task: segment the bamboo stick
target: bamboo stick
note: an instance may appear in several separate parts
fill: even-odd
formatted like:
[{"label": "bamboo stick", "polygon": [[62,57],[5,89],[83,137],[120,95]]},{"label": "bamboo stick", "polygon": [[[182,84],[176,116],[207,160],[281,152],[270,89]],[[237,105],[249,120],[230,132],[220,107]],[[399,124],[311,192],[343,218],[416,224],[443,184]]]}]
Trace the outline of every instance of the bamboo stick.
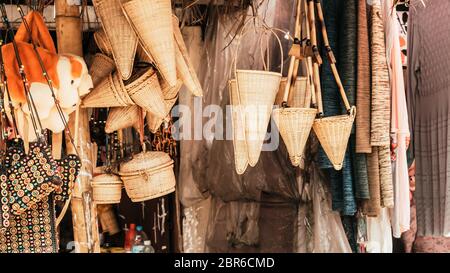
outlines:
[{"label": "bamboo stick", "polygon": [[[70,115],[69,128],[72,133],[76,132],[76,149],[69,141],[69,137],[66,144],[68,153],[75,153],[77,149],[82,162],[81,170],[73,189],[72,194],[71,206],[76,252],[85,253],[100,252],[99,237],[96,207],[92,200],[92,190],[90,185],[93,171],[92,160],[90,149],[91,148],[89,127],[88,110],[77,107],[77,110]],[[55,0],[56,22],[56,29],[59,53],[71,53],[76,55],[83,56],[82,43],[82,25],[79,6],[71,4],[66,0]]]}]

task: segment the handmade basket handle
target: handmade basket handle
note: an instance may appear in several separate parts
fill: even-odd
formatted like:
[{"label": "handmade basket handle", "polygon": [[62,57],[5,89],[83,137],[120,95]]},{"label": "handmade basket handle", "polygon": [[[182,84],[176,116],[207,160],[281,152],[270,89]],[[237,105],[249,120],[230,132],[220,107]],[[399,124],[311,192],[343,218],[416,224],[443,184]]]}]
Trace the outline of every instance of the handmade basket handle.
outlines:
[{"label": "handmade basket handle", "polygon": [[[320,0],[308,0],[310,5],[310,16],[314,19],[314,2],[316,7],[319,21],[321,25],[321,29],[325,47],[327,52],[327,56],[337,85],[339,89],[340,94],[343,101],[348,114],[351,114],[351,107],[348,101],[348,99],[337,69],[336,64],[336,60],[330,45],[329,42],[327,31],[324,19],[323,12]],[[319,104],[320,108],[319,109],[320,114],[323,114],[323,107],[322,100],[320,94],[320,99]],[[315,25],[312,25],[313,30]]]}]

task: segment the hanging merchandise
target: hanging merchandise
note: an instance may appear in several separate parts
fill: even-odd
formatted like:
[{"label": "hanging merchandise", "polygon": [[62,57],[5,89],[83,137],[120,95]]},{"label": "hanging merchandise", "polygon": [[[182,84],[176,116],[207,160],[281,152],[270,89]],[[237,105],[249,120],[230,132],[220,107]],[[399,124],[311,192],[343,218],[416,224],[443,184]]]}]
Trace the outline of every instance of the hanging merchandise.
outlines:
[{"label": "hanging merchandise", "polygon": [[[274,72],[254,70],[247,70],[237,69],[237,58],[241,41],[245,35],[245,31],[249,23],[254,22],[255,18],[260,27],[260,30],[263,31],[262,35],[267,35],[267,31],[271,35],[275,36],[279,45],[281,54],[281,59],[283,61],[283,50],[281,42],[274,30],[269,27],[257,17],[248,19],[241,30],[238,44],[235,55],[233,69],[234,67],[234,75],[236,82],[237,94],[239,105],[234,106],[240,108],[241,113],[240,118],[245,129],[244,133],[247,147],[248,160],[248,164],[253,167],[258,162],[272,111],[272,107],[281,82],[283,67],[283,62],[281,61],[280,70],[280,72]],[[264,63],[265,68],[268,69],[269,63]]]},{"label": "hanging merchandise", "polygon": [[115,70],[116,67],[113,59],[112,59],[106,55],[99,53],[94,55],[94,57],[91,65],[89,71],[90,74],[92,79],[93,85],[95,87],[106,77]]},{"label": "hanging merchandise", "polygon": [[[289,92],[295,91],[294,87],[296,83],[299,61],[297,56],[291,56],[290,64],[287,81],[284,92],[283,102],[280,109],[273,110],[273,117],[276,124],[284,141],[290,156],[291,161],[294,166],[299,166],[303,155],[304,149],[315,119],[317,113],[317,109],[311,108],[309,102],[304,106],[290,108],[288,104]],[[301,27],[301,17],[302,19],[301,9],[302,1],[299,0],[297,6],[297,15],[295,35],[296,41],[300,41]],[[313,100],[315,100],[315,96],[313,96]],[[305,56],[301,56],[302,59]]]},{"label": "hanging merchandise", "polygon": [[189,91],[195,96],[203,96],[203,91],[194,68],[190,59],[181,31],[179,27],[179,21],[177,17],[173,14],[173,25],[174,33],[175,49],[176,55],[177,71],[179,76],[183,81]]},{"label": "hanging merchandise", "polygon": [[136,124],[139,120],[139,116],[142,112],[140,107],[136,105],[131,106],[121,107],[114,107],[109,110],[108,116],[105,127],[105,133],[112,133],[116,131],[130,127]]},{"label": "hanging merchandise", "polygon": [[[319,109],[319,117],[314,122],[313,128],[325,152],[336,170],[342,170],[344,158],[356,113],[356,107],[354,106],[350,107],[345,91],[340,79],[336,66],[336,61],[329,43],[321,5],[320,2],[316,2],[316,8],[322,28],[322,34],[328,57],[339,91],[347,111],[346,115],[327,117],[322,117],[323,113],[323,107],[320,92],[320,83],[317,81],[314,82],[316,86]],[[310,25],[312,26],[311,37],[312,47],[315,58],[315,64],[320,64],[322,60],[317,57],[318,55],[317,41],[315,29],[315,10],[313,1],[309,1],[309,7]],[[316,67],[313,72],[316,73],[315,79],[318,78],[318,70]]]},{"label": "hanging merchandise", "polygon": [[[160,72],[163,78],[167,81],[170,86],[176,85],[177,77],[177,69],[175,54],[175,42],[174,42],[171,4],[171,0],[131,0],[129,1],[118,1],[114,4],[120,8],[122,5],[122,11],[128,21],[129,25],[133,28],[143,47],[144,51],[154,59],[157,68]],[[152,22],[152,27],[148,28],[148,22]]]},{"label": "hanging merchandise", "polygon": [[163,95],[156,71],[151,68],[150,69],[141,71],[134,74],[130,80],[124,83],[129,96],[135,103],[141,107],[146,111],[150,112],[157,117],[162,118],[166,117],[166,107]]},{"label": "hanging merchandise", "polygon": [[113,52],[111,44],[109,42],[105,32],[103,28],[100,28],[93,34],[94,40],[99,49],[100,49],[101,53],[109,57],[111,57],[113,56]]},{"label": "hanging merchandise", "polygon": [[100,175],[95,176],[92,181],[93,195],[93,200],[98,204],[113,204],[120,203],[123,184],[119,176],[112,174],[105,173]]},{"label": "hanging merchandise", "polygon": [[117,69],[120,75],[121,79],[126,80],[130,78],[132,74],[134,61],[138,40],[133,30],[128,23],[120,7],[120,0],[94,0],[93,3],[96,13],[101,19],[103,30],[105,34],[104,37],[99,31],[96,41],[100,44],[104,54],[108,55],[109,49],[107,45],[110,45],[112,55],[116,63]]}]

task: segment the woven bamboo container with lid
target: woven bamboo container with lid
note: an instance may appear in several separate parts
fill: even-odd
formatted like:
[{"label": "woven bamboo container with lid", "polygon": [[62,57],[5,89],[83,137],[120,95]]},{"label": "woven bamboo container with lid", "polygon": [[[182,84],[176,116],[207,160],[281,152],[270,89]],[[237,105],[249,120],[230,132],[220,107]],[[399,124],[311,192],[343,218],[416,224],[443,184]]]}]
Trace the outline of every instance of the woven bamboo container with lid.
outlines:
[{"label": "woven bamboo container with lid", "polygon": [[93,200],[98,204],[113,204],[120,203],[121,198],[121,194],[123,183],[119,176],[112,174],[100,174],[102,175],[95,176],[92,181],[93,195]]},{"label": "woven bamboo container with lid", "polygon": [[132,160],[121,164],[120,167],[120,174],[125,186],[126,192],[133,202],[142,202],[166,195],[175,191],[175,186],[176,182],[173,170],[173,161],[167,153],[156,151],[151,151],[149,152],[143,152],[134,156]]}]

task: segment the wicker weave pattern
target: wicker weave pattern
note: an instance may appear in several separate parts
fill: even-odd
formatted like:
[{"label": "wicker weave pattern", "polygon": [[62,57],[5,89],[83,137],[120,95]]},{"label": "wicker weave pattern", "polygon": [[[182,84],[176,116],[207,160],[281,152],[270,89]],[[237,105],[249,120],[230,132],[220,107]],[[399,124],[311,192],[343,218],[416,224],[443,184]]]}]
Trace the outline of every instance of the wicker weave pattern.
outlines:
[{"label": "wicker weave pattern", "polygon": [[195,96],[203,96],[203,91],[194,68],[191,61],[181,32],[179,28],[179,22],[176,16],[173,16],[173,20],[174,36],[176,44],[175,47],[176,58],[177,70],[179,76],[183,81],[189,91]]},{"label": "wicker weave pattern", "polygon": [[352,128],[356,113],[356,108],[352,106],[352,115],[331,116],[333,117],[322,118],[316,119],[313,126],[314,131],[318,138],[325,152],[336,170],[342,170],[344,158]]},{"label": "wicker weave pattern", "polygon": [[163,118],[167,115],[164,99],[158,79],[157,74],[151,69],[130,84],[125,87],[129,95],[135,103],[141,107],[145,110],[153,114],[158,117]]},{"label": "wicker weave pattern", "polygon": [[299,166],[303,155],[304,149],[313,125],[317,113],[317,109],[305,108],[286,108],[284,109],[277,109],[273,111],[273,117],[287,148],[293,166]]},{"label": "wicker weave pattern", "polygon": [[[288,105],[291,107],[302,108],[306,108],[310,107],[311,96],[310,92],[307,92],[307,77],[297,77],[297,79],[294,88],[294,92],[291,94],[289,94]],[[275,105],[282,105],[287,79],[283,77],[280,83],[280,87],[275,100]]]},{"label": "wicker weave pattern", "polygon": [[109,133],[133,126],[135,123],[139,122],[139,115],[141,114],[140,107],[136,105],[132,105],[134,106],[118,107],[112,108],[109,112],[105,127],[105,133]]},{"label": "wicker weave pattern", "polygon": [[117,66],[117,68],[123,80],[126,80],[130,78],[132,74],[134,59],[138,43],[137,37],[133,30],[128,23],[121,9],[120,4],[121,0],[92,0],[97,14],[100,18],[108,41],[111,46],[113,56]]},{"label": "wicker weave pattern", "polygon": [[103,174],[93,178],[92,182],[93,194],[93,200],[98,204],[111,204],[120,203],[123,184],[121,180],[118,176],[110,174]]},{"label": "wicker weave pattern", "polygon": [[131,161],[121,164],[120,170],[121,170],[120,174],[125,186],[126,191],[133,202],[140,202],[160,197],[168,194],[174,191],[176,182],[173,170],[173,162],[168,155],[163,152],[147,152],[136,155]]},{"label": "wicker weave pattern", "polygon": [[115,67],[115,65],[114,60],[103,54],[96,54],[94,57],[92,64],[89,71],[93,82],[93,86],[95,87],[106,77],[112,72],[114,71]]},{"label": "wicker weave pattern", "polygon": [[281,74],[279,73],[262,71],[242,70],[236,70],[236,76],[240,103],[243,112],[245,128],[245,134],[249,157],[249,165],[254,167],[258,161],[267,129],[276,95],[278,91],[281,79]]},{"label": "wicker weave pattern", "polygon": [[170,0],[133,0],[122,4],[122,8],[131,26],[133,27],[139,38],[145,51],[152,56],[158,69],[164,78],[171,86],[175,85],[177,80],[174,37],[173,36],[172,9]]},{"label": "wicker weave pattern", "polygon": [[97,45],[102,53],[109,57],[112,57],[112,49],[107,37],[106,34],[102,28],[96,31],[93,36],[94,36],[94,40]]},{"label": "wicker weave pattern", "polygon": [[94,108],[107,107],[119,107],[135,105],[129,96],[126,91],[120,76],[116,73],[110,75],[102,81],[83,99],[83,103],[82,107],[90,107]]},{"label": "wicker weave pattern", "polygon": [[232,115],[232,121],[233,141],[234,153],[235,169],[238,174],[243,174],[247,168],[249,163],[247,146],[245,136],[245,129],[243,116],[240,109],[237,91],[236,80],[234,79],[229,81],[229,92],[231,105]]}]

